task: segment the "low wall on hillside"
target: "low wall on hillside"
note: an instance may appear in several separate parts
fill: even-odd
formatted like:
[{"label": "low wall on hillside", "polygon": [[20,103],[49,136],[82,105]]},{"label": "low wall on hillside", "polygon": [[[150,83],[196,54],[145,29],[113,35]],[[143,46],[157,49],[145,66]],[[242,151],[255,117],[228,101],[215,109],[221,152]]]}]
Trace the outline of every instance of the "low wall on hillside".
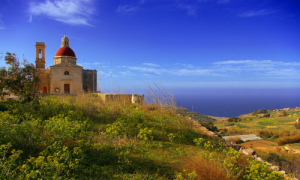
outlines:
[{"label": "low wall on hillside", "polygon": [[97,94],[104,103],[113,102],[121,103],[126,104],[134,104],[138,103],[143,105],[144,103],[144,95],[130,94],[111,94],[101,93],[97,93]]}]

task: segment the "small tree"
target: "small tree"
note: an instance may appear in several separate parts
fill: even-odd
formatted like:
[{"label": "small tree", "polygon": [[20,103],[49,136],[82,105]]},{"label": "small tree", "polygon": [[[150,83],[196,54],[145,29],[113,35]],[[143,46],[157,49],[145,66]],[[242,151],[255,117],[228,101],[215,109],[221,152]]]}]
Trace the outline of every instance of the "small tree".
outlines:
[{"label": "small tree", "polygon": [[6,71],[6,68],[1,68],[0,75],[0,79],[1,81],[0,86],[2,94],[4,88],[8,90],[9,92],[19,96],[26,102],[30,102],[34,100],[37,96],[37,91],[39,80],[39,79],[36,75],[37,70],[33,64],[28,62],[29,61],[25,60],[21,63],[20,63],[18,58],[17,58],[16,54],[7,52],[5,58],[6,64],[10,65]]},{"label": "small tree", "polygon": [[9,93],[5,90],[6,84],[5,80],[7,73],[6,69],[3,67],[1,67],[0,70],[0,95],[2,100],[6,94],[7,96]]}]

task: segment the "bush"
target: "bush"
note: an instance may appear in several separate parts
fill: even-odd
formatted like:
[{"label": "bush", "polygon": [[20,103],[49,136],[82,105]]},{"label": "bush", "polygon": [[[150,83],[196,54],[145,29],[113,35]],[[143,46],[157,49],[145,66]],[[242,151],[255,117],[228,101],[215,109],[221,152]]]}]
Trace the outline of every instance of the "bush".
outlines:
[{"label": "bush", "polygon": [[296,136],[289,137],[285,137],[280,139],[277,141],[278,145],[290,144],[291,143],[296,143],[300,142],[300,135],[296,135]]},{"label": "bush", "polygon": [[275,153],[271,153],[266,157],[266,161],[267,161],[273,164],[281,167],[282,166],[285,164],[289,163],[287,160]]},{"label": "bush", "polygon": [[228,133],[228,129],[224,128],[225,129],[221,129],[219,130],[221,134],[227,134]]},{"label": "bush", "polygon": [[282,111],[279,115],[279,117],[285,117],[287,115],[286,111]]},{"label": "bush", "polygon": [[206,121],[204,122],[200,122],[200,124],[208,129],[208,130],[212,131],[216,132],[214,131],[219,131],[217,127],[213,125],[215,124],[214,123],[210,121]]},{"label": "bush", "polygon": [[270,117],[270,113],[266,113],[261,116],[263,117]]},{"label": "bush", "polygon": [[241,118],[237,117],[232,117],[226,120],[229,122],[240,122],[241,120]]},{"label": "bush", "polygon": [[224,126],[233,126],[235,124],[232,122],[228,122],[224,124],[226,125]]},{"label": "bush", "polygon": [[263,109],[258,110],[256,112],[256,110],[251,114],[254,115],[259,114],[263,114],[267,113],[267,110]]}]

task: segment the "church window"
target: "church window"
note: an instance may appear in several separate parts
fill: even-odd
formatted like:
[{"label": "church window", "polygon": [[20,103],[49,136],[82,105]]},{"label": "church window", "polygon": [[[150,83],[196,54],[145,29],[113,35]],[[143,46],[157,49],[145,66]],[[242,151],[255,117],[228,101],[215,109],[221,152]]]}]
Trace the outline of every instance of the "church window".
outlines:
[{"label": "church window", "polygon": [[69,75],[69,71],[65,71],[64,74],[65,75]]}]

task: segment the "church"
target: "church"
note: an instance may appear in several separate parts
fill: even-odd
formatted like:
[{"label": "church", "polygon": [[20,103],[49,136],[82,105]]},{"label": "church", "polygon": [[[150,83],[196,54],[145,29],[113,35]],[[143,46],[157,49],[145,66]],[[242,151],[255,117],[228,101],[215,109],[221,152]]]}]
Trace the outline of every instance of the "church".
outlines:
[{"label": "church", "polygon": [[77,65],[77,60],[76,56],[74,52],[70,47],[68,38],[65,33],[65,35],[62,39],[62,44],[60,48],[56,52],[54,56],[54,64],[46,69],[45,68],[46,61],[45,58],[45,49],[46,47],[44,42],[36,42],[36,61],[37,75],[40,79],[40,83],[39,90],[41,94],[58,94],[56,95],[68,94],[75,95],[83,93],[92,93],[97,92],[97,70],[86,70],[81,66]]}]

